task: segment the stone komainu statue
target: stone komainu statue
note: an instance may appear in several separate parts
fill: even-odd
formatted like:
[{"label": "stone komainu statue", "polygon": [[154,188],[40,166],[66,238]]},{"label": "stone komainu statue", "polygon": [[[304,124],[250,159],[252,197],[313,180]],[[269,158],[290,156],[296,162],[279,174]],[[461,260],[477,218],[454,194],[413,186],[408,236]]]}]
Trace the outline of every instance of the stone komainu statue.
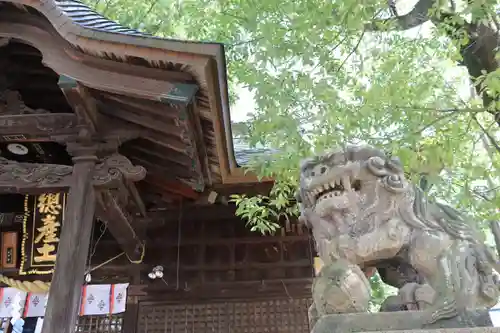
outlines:
[{"label": "stone komainu statue", "polygon": [[423,310],[429,312],[429,322],[452,317],[464,310],[492,307],[497,302],[499,290],[494,270],[499,271],[494,254],[488,249],[468,218],[449,206],[430,201],[420,190],[409,183],[398,159],[389,157],[379,150],[369,146],[350,146],[321,156],[317,156],[302,162],[298,198],[301,208],[301,219],[312,231],[318,253],[325,265],[313,284],[313,304],[310,310],[311,315],[320,316],[324,314],[367,311],[369,299],[370,285],[364,273],[377,268],[384,282],[399,288],[399,294],[388,298],[382,306],[382,310]]}]

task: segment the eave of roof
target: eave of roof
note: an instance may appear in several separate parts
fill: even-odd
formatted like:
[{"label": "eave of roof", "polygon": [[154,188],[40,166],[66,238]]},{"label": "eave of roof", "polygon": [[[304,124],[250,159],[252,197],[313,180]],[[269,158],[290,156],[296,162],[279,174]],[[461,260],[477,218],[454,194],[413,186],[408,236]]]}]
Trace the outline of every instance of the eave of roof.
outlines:
[{"label": "eave of roof", "polygon": [[[185,41],[159,38],[143,32],[125,27],[104,17],[79,1],[73,0],[1,0],[1,1],[34,8],[46,17],[61,36],[70,43],[80,48],[97,54],[106,52],[119,54],[124,52],[130,56],[142,57],[144,49],[149,49],[151,61],[164,61],[166,57],[165,53],[170,53],[173,60],[181,54],[185,57],[190,58],[194,61],[201,56],[213,57],[217,65],[217,74],[219,83],[220,103],[220,118],[222,127],[219,132],[222,137],[221,143],[224,153],[225,164],[226,173],[223,177],[223,183],[253,182],[257,180],[254,175],[244,174],[239,165],[244,164],[244,159],[237,163],[235,156],[231,127],[227,80],[226,62],[223,44],[194,41]],[[253,154],[248,150],[246,154]]]}]

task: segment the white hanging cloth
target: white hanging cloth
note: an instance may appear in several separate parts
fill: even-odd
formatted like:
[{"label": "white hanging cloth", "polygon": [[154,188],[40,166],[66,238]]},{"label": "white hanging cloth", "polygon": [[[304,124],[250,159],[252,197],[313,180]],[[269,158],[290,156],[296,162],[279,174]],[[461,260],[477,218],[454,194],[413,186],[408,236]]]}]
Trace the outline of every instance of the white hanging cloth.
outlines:
[{"label": "white hanging cloth", "polygon": [[83,287],[80,311],[80,316],[91,315],[100,315],[120,313],[124,312],[125,310],[127,290],[129,283],[125,284],[105,285],[88,285]]},{"label": "white hanging cloth", "polygon": [[[93,315],[105,315],[116,314],[125,312],[126,304],[128,283],[124,284],[88,285],[82,287],[82,294],[80,306],[80,316]],[[45,313],[48,297],[48,293],[27,293],[14,288],[0,288],[0,318],[23,317],[43,317]]]}]

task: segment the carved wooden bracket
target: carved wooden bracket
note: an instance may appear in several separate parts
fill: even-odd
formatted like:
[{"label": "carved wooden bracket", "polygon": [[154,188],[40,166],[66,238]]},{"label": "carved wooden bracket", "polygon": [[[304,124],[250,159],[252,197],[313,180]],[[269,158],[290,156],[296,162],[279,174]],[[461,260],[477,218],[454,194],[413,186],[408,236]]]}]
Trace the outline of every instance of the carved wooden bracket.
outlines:
[{"label": "carved wooden bracket", "polygon": [[106,188],[120,186],[123,181],[136,182],[142,180],[146,175],[146,169],[141,166],[134,166],[127,157],[119,154],[114,154],[104,159],[105,160],[100,164],[96,165],[93,178],[94,184],[97,188]]},{"label": "carved wooden bracket", "polygon": [[[73,166],[49,164],[21,163],[0,157],[0,193],[38,193],[50,191],[62,191],[68,189],[71,184]],[[100,163],[96,165],[93,177],[93,183],[96,188],[101,189],[120,186],[124,182],[135,182],[143,179],[146,174],[146,169],[141,166],[135,166],[123,155],[115,154],[106,158]]]}]

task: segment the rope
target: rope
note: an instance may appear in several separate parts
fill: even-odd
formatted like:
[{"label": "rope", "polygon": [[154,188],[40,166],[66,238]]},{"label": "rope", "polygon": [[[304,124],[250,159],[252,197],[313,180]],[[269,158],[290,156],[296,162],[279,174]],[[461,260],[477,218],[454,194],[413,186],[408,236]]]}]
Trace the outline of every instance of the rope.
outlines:
[{"label": "rope", "polygon": [[[51,283],[37,280],[33,281],[22,281],[7,277],[7,276],[0,274],[0,283],[19,290],[24,292],[39,293],[44,293],[49,291]],[[123,252],[114,257],[94,267],[86,272],[85,274],[87,274],[102,267],[127,253]],[[140,259],[136,261],[134,261],[127,257],[131,263],[135,264],[139,264],[143,261],[145,253],[145,247],[142,243],[142,251]]]},{"label": "rope", "polygon": [[0,283],[4,284],[10,287],[15,288],[24,292],[44,293],[49,291],[50,286],[50,282],[45,282],[37,280],[35,281],[22,281],[16,280],[0,274]]},{"label": "rope", "polygon": [[141,246],[141,255],[139,259],[137,260],[133,260],[124,252],[128,259],[130,263],[135,264],[141,264],[143,261],[145,254],[145,244],[141,242],[140,244]]}]

